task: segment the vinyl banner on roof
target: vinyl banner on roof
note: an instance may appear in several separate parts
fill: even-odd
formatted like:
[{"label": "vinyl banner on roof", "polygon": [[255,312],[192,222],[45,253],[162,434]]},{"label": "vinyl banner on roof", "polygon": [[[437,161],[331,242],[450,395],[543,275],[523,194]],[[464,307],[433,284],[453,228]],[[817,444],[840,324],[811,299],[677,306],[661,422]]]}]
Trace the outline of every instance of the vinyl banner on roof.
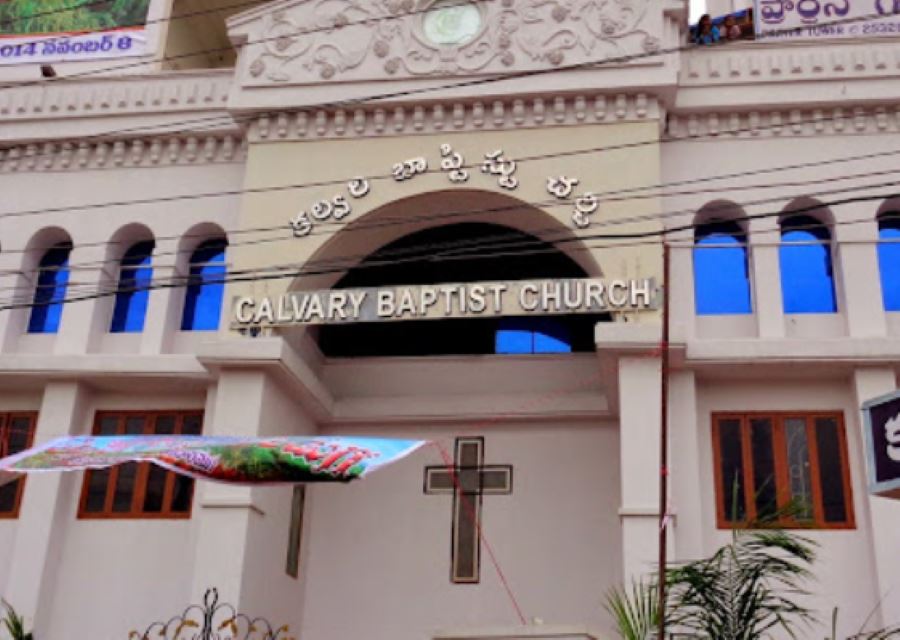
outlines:
[{"label": "vinyl banner on roof", "polygon": [[109,0],[100,2],[81,0],[0,0],[0,65],[88,60],[141,55],[147,52],[146,26],[150,0]]},{"label": "vinyl banner on roof", "polygon": [[755,0],[755,20],[756,38],[763,39],[810,40],[838,38],[870,38],[884,36],[897,36],[900,32],[900,0]]},{"label": "vinyl banner on roof", "polygon": [[0,460],[0,484],[13,480],[23,473],[101,469],[129,462],[151,462],[174,472],[194,478],[244,484],[300,483],[309,482],[345,482],[363,477],[374,470],[403,458],[423,445],[424,441],[353,437],[288,437],[254,438],[193,436],[137,436],[99,437],[81,436],[60,439]]}]

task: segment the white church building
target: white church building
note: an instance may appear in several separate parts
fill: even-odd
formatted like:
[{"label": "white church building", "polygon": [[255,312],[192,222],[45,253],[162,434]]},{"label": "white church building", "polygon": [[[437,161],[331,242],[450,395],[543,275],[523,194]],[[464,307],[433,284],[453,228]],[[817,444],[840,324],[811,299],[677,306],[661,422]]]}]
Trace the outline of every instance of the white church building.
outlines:
[{"label": "white church building", "polygon": [[[601,639],[617,637],[602,601],[607,590],[657,570],[664,298],[669,306],[667,521],[671,562],[702,558],[731,539],[731,531],[798,499],[806,509],[783,523],[819,544],[809,602],[823,622],[806,637],[823,638],[837,606],[840,637],[900,622],[900,502],[872,493],[861,404],[897,389],[900,366],[900,16],[853,24],[834,37],[810,27],[803,37],[690,44],[687,0],[150,0],[141,25],[106,33],[16,35],[7,20],[0,36],[0,454],[68,435],[198,434],[251,436],[337,434],[425,439],[435,443],[357,483],[293,488],[196,483],[149,466],[31,477],[0,488],[0,595],[25,616],[37,640],[116,640],[178,614],[212,587],[241,611],[286,625],[299,640]],[[382,308],[343,316],[359,291],[413,291],[419,306]],[[307,292],[329,292],[335,308],[297,309]],[[593,281],[606,307],[582,308]],[[448,480],[447,460],[458,468],[463,501]],[[781,3],[758,0],[757,20]],[[519,309],[492,296],[516,292]]]}]

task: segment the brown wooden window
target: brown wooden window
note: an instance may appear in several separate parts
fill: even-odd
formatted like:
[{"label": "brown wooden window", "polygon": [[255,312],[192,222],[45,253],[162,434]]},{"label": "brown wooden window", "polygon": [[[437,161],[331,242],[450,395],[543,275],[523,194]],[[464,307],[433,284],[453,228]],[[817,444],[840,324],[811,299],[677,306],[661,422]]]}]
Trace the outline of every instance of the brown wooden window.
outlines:
[{"label": "brown wooden window", "polygon": [[841,413],[791,413],[774,413],[713,414],[713,431],[718,527],[730,528],[764,520],[788,528],[854,528],[854,518],[844,423]]},{"label": "brown wooden window", "polygon": [[[28,448],[32,445],[37,417],[37,413],[0,413],[0,458],[18,453]],[[26,479],[22,478],[11,483],[0,486],[0,519],[9,519],[18,517]]]},{"label": "brown wooden window", "polygon": [[[109,469],[87,471],[85,475],[79,507],[78,518],[150,519],[155,518],[190,518],[194,484],[193,480],[149,463],[128,463]],[[130,435],[200,435],[203,415],[201,411],[162,411],[158,412],[98,412],[95,417],[94,434],[103,436]]]}]

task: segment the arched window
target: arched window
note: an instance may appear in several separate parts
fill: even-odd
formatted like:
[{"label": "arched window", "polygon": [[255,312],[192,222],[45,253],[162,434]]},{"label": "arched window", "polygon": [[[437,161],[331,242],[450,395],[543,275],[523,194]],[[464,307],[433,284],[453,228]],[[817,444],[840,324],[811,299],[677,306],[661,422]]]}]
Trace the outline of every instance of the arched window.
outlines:
[{"label": "arched window", "polygon": [[784,312],[789,314],[804,313],[834,313],[837,309],[833,277],[830,234],[823,222],[808,216],[793,216],[783,221],[781,225],[780,267]]},{"label": "arched window", "polygon": [[70,242],[63,242],[57,244],[45,253],[38,266],[37,283],[28,328],[28,333],[46,333],[50,334],[58,332],[69,279],[69,257],[72,246]]},{"label": "arched window", "polygon": [[154,241],[146,241],[133,245],[122,258],[118,287],[110,330],[113,333],[137,333],[143,331],[153,270],[151,264]]},{"label": "arched window", "polygon": [[218,329],[224,290],[224,279],[226,274],[225,253],[227,241],[223,238],[203,242],[193,253],[190,260],[190,269],[189,280],[186,290],[181,329],[185,331],[213,331]]},{"label": "arched window", "polygon": [[551,318],[505,318],[500,320],[496,331],[495,350],[496,354],[567,353],[572,352],[572,341],[570,332],[566,324]]},{"label": "arched window", "polygon": [[900,211],[890,211],[879,218],[879,234],[878,255],[884,307],[885,311],[900,311]]},{"label": "arched window", "polygon": [[711,222],[696,228],[693,256],[696,314],[703,315],[746,314],[752,313],[752,306],[746,244],[746,235],[736,222]]}]

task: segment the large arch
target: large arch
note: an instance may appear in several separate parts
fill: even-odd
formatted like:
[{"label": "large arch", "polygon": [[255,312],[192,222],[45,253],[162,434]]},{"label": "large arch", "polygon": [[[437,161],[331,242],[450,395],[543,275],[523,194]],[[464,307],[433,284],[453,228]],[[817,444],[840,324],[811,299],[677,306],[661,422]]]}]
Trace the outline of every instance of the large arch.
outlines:
[{"label": "large arch", "polygon": [[[560,251],[571,258],[590,277],[602,276],[601,268],[588,249],[572,230],[546,211],[508,195],[478,189],[454,189],[422,193],[396,200],[373,210],[349,223],[326,241],[310,258],[304,266],[310,270],[327,272],[296,279],[290,284],[290,291],[331,288],[344,275],[344,269],[349,269],[392,242],[404,236],[433,227],[457,223],[479,223],[496,224],[531,235],[546,242],[553,242]],[[313,233],[321,233],[318,227]]]},{"label": "large arch", "polygon": [[[417,195],[383,206],[336,233],[307,263],[308,269],[325,273],[294,280],[291,290],[553,278],[581,278],[601,275],[601,270],[587,248],[570,230],[546,212],[503,194],[469,190]],[[450,355],[527,352],[526,339],[534,353],[593,350],[593,325],[609,318],[607,314],[518,319],[496,317],[322,326],[315,333],[320,348],[326,356]]]}]

